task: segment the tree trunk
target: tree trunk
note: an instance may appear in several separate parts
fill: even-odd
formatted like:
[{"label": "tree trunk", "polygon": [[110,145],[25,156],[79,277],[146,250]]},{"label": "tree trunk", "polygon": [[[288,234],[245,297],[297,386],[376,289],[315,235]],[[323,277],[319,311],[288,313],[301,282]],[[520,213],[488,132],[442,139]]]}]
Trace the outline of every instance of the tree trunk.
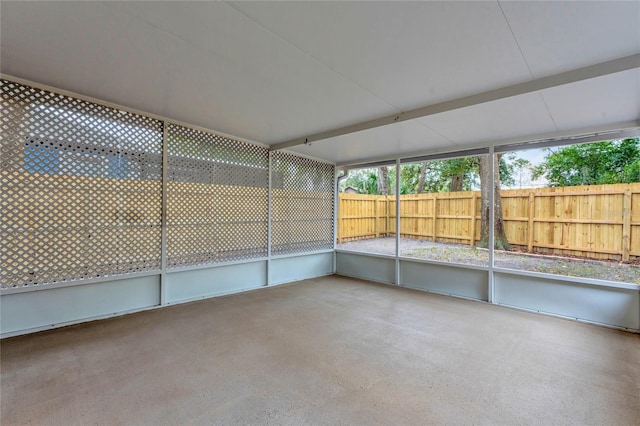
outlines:
[{"label": "tree trunk", "polygon": [[463,175],[453,175],[451,178],[450,184],[450,188],[449,192],[457,192],[462,191],[463,187]]},{"label": "tree trunk", "polygon": [[[501,200],[499,167],[497,166],[500,160],[501,154],[496,154],[496,163],[494,179],[492,180],[490,174],[490,166],[491,156],[485,155],[479,157],[479,171],[481,183],[481,236],[477,246],[484,247],[489,247],[489,231],[490,209],[495,207],[494,248],[501,250],[508,250],[510,246],[505,234]],[[492,190],[494,191],[494,202],[493,207],[490,203],[489,197]]]},{"label": "tree trunk", "polygon": [[426,174],[428,167],[428,162],[426,162],[422,165],[420,173],[418,186],[417,191],[418,194],[424,193],[424,188],[426,180]]},{"label": "tree trunk", "polygon": [[389,195],[388,174],[388,166],[382,166],[378,168],[378,177],[377,181],[379,194],[384,195]]}]

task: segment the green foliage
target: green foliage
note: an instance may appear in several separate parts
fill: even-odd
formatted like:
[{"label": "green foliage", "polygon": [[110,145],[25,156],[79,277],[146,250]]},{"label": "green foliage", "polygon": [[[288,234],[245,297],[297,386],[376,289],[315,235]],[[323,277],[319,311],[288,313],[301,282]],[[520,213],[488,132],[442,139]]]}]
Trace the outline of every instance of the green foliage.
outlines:
[{"label": "green foliage", "polygon": [[377,169],[373,168],[365,169],[353,170],[349,172],[348,177],[340,182],[340,190],[343,191],[346,187],[350,186],[356,189],[361,194],[372,194],[379,195],[377,181],[378,177],[377,173]]},{"label": "green foliage", "polygon": [[[451,190],[454,178],[458,180],[459,190],[471,190],[478,186],[479,178],[476,158],[462,158],[460,159],[454,159],[429,162],[425,171],[423,192],[447,192]],[[423,167],[423,163],[413,163],[401,165],[401,193],[406,194],[415,193],[419,192],[420,175]]]},{"label": "green foliage", "polygon": [[[523,176],[533,169],[532,179],[544,177],[550,186],[567,186],[640,182],[640,138],[620,140],[570,146],[557,149],[548,149],[544,162],[534,168],[528,160],[519,157],[514,153],[508,153],[501,156],[499,164],[500,179],[502,187],[512,187],[523,182]],[[480,186],[478,158],[473,157],[428,162],[424,174],[424,183],[423,192],[448,192],[452,190],[477,190]],[[352,170],[348,177],[341,182],[341,190],[352,185],[360,194],[379,194],[378,185],[379,174],[377,168]],[[400,171],[400,194],[418,193],[424,163],[402,164]],[[390,166],[388,176],[388,185],[391,193],[395,193],[396,167]]]},{"label": "green foliage", "polygon": [[515,175],[517,170],[522,167],[523,162],[529,163],[528,160],[516,157],[518,156],[514,153],[507,153],[500,156],[499,167],[499,172],[500,180],[501,184],[507,187],[511,187],[515,185]]},{"label": "green foliage", "polygon": [[530,161],[526,159],[522,158],[515,158],[511,163],[512,169],[513,183],[512,185],[502,182],[505,187],[511,187],[517,184],[521,189],[528,180],[527,177],[531,172],[533,167]]},{"label": "green foliage", "polygon": [[533,177],[536,179],[542,176],[548,181],[548,185],[553,187],[566,186],[606,184],[640,182],[640,138],[628,139],[569,146],[554,150],[548,149],[544,161],[534,169]]},{"label": "green foliage", "polygon": [[[454,190],[466,191],[479,189],[480,184],[478,159],[474,157],[463,158],[428,162],[424,175],[424,183],[423,192],[448,192]],[[379,177],[377,168],[351,170],[348,177],[341,181],[340,187],[342,191],[348,186],[355,188],[360,194],[379,194],[377,181]],[[402,164],[400,171],[400,194],[406,194],[418,193],[421,175],[424,163]],[[501,180],[507,185],[514,185],[514,175],[515,167],[512,163],[515,158],[514,154],[501,156],[499,165]],[[394,167],[389,167],[388,182],[390,193],[395,193],[396,172]]]}]

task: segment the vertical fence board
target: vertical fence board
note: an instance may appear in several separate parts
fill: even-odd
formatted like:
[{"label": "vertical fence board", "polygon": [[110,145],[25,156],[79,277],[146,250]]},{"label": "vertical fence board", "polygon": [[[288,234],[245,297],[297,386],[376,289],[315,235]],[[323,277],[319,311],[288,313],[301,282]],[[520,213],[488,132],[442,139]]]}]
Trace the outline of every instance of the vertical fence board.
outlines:
[{"label": "vertical fence board", "polygon": [[[531,252],[588,257],[596,259],[628,260],[640,258],[640,183],[628,184],[601,185],[502,191],[503,215],[507,237],[511,244]],[[481,200],[479,192],[462,192],[401,195],[401,218],[399,231],[402,237],[474,245],[480,238],[480,206]],[[338,242],[380,237],[389,237],[395,235],[395,196],[348,194],[341,193],[338,223]]]}]

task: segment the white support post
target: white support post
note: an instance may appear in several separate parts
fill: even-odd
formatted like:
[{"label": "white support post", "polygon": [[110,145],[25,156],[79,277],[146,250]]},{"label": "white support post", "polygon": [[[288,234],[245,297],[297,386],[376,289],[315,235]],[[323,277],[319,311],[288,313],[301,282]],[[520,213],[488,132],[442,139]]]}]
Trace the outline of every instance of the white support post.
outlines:
[{"label": "white support post", "polygon": [[494,290],[494,259],[495,237],[495,175],[497,168],[496,169],[494,149],[492,145],[489,149],[489,162],[490,171],[489,175],[491,180],[489,194],[489,206],[491,206],[489,213],[489,237],[488,252],[489,256],[488,275],[488,303],[495,303]]},{"label": "white support post", "polygon": [[167,203],[168,157],[168,123],[165,119],[163,123],[162,160],[162,190],[161,225],[161,264],[160,287],[160,305],[164,305],[167,304],[166,295],[166,280],[167,258]]},{"label": "white support post", "polygon": [[334,167],[334,183],[333,187],[334,193],[333,223],[333,261],[332,270],[334,274],[337,272],[337,265],[336,254],[335,250],[337,249],[337,238],[338,216],[339,203],[338,190],[339,192],[338,183],[338,171],[336,167]]},{"label": "white support post", "polygon": [[401,164],[399,156],[396,160],[396,183],[395,187],[396,197],[396,218],[395,223],[396,231],[395,260],[395,281],[396,285],[400,286],[401,285],[399,252],[400,254],[400,186],[400,168]]},{"label": "white support post", "polygon": [[272,151],[269,151],[268,156],[268,179],[267,202],[267,250],[266,273],[266,286],[269,286],[271,283],[271,268],[272,246]]}]

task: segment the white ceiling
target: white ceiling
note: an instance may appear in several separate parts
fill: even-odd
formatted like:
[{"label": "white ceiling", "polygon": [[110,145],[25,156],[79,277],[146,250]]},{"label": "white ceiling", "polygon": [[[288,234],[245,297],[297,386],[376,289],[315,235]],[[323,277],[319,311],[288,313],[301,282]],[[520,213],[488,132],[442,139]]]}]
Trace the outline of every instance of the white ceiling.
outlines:
[{"label": "white ceiling", "polygon": [[[640,53],[640,2],[484,2],[104,2],[0,2],[0,69],[4,73],[263,143],[272,144],[413,109]],[[640,120],[640,68],[355,133],[292,148],[298,152],[340,163],[422,152],[447,151],[501,141],[518,140],[588,128],[603,128]]]}]

